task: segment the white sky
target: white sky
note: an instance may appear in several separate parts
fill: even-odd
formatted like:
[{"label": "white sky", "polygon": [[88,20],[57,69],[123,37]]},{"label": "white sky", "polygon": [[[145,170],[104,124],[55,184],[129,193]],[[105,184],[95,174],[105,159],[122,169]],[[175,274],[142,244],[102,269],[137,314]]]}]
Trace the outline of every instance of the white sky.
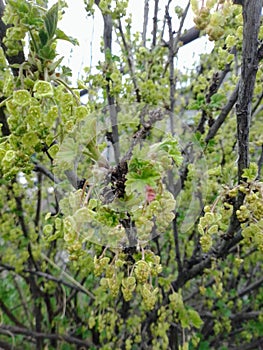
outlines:
[{"label": "white sky", "polygon": [[[58,45],[58,50],[59,54],[65,57],[63,63],[71,68],[73,72],[73,84],[79,78],[81,78],[81,73],[84,67],[89,66],[96,66],[99,59],[103,59],[103,55],[100,52],[100,42],[103,31],[103,25],[102,16],[97,8],[95,12],[94,19],[87,16],[83,0],[67,0],[68,6],[62,20],[59,24],[59,28],[63,30],[66,34],[78,39],[80,46],[74,46],[64,41],[60,41]],[[182,69],[191,67],[198,58],[201,53],[212,51],[213,44],[205,37],[203,37],[181,48],[180,47],[177,63],[178,68]],[[137,31],[142,32],[144,0],[129,0],[129,6],[128,13],[132,13],[132,28],[134,32]],[[150,10],[149,17],[149,26],[152,26],[153,9],[154,1],[150,0],[149,5]],[[192,15],[190,12],[185,23],[185,29],[193,27]],[[163,18],[164,8],[168,0],[160,0],[159,5],[162,16],[159,18]],[[184,9],[188,1],[186,0],[178,0],[173,2],[173,6],[180,4]],[[173,23],[175,31],[177,29],[176,16]],[[57,0],[49,0],[50,6]],[[149,35],[152,29],[149,28]]]}]

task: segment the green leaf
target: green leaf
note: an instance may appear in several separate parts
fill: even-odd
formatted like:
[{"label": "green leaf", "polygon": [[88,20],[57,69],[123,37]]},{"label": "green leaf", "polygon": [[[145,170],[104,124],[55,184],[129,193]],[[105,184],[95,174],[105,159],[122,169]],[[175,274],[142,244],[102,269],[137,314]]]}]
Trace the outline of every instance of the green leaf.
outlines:
[{"label": "green leaf", "polygon": [[51,45],[48,45],[44,46],[44,47],[40,49],[38,53],[41,58],[48,60],[53,60],[56,56],[57,55],[55,50],[51,47],[49,46]]},{"label": "green leaf", "polygon": [[174,161],[177,166],[181,165],[183,158],[179,149],[178,142],[172,135],[168,135],[168,137],[164,139],[161,143],[158,144],[158,148],[161,150],[165,151],[169,156],[173,158]]},{"label": "green leaf", "polygon": [[61,145],[58,153],[56,153],[55,161],[57,165],[61,165],[63,163],[67,163],[67,164],[72,166],[73,165],[76,158],[76,156],[78,153],[78,144],[72,138],[68,138]]},{"label": "green leaf", "polygon": [[192,309],[190,309],[189,311],[188,309],[188,314],[190,321],[194,327],[199,328],[203,325],[203,322],[198,313],[198,312]]},{"label": "green leaf", "polygon": [[201,341],[199,345],[199,348],[197,349],[202,350],[210,350],[210,345],[208,341]]},{"label": "green leaf", "polygon": [[56,29],[56,39],[64,40],[69,42],[74,45],[79,45],[79,44],[78,40],[72,37],[65,34],[62,30],[58,29]]},{"label": "green leaf", "polygon": [[[49,67],[50,71],[55,71],[55,69],[59,66],[62,61],[63,61],[64,57],[59,58],[57,61],[53,61],[53,62],[49,64]],[[63,73],[64,75],[63,66],[62,68]]]},{"label": "green leaf", "polygon": [[249,167],[250,168],[244,169],[242,176],[242,178],[246,178],[249,181],[254,181],[256,178],[258,174],[258,165],[256,163],[252,162]]},{"label": "green leaf", "polygon": [[211,96],[211,103],[210,103],[212,107],[218,108],[221,107],[222,103],[224,102],[226,98],[224,94],[217,93]]},{"label": "green leaf", "polygon": [[52,39],[55,34],[57,28],[58,18],[58,3],[55,3],[48,11],[44,19],[45,25],[49,38],[50,39]]},{"label": "green leaf", "polygon": [[48,40],[48,35],[44,30],[40,30],[39,32],[39,36],[41,44],[42,48],[43,47],[47,44]]},{"label": "green leaf", "polygon": [[160,179],[161,174],[151,162],[146,160],[136,158],[132,158],[129,164],[129,171],[126,176],[127,182],[126,180],[126,185],[127,193],[129,194],[136,190],[140,192],[145,191],[145,186],[148,185],[154,187],[156,186],[156,181]]}]

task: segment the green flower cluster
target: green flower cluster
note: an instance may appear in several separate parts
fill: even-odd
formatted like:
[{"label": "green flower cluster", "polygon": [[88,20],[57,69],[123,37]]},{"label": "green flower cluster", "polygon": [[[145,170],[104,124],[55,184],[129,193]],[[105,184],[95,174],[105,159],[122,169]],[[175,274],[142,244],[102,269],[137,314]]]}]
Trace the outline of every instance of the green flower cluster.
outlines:
[{"label": "green flower cluster", "polygon": [[134,293],[139,293],[142,297],[144,307],[148,310],[153,309],[158,299],[158,295],[159,289],[153,287],[153,278],[157,277],[162,271],[162,267],[160,263],[160,257],[155,255],[150,251],[143,251],[144,258],[142,258],[142,254],[137,253],[135,257],[138,260],[131,264],[127,259],[127,255],[123,253],[118,253],[116,257],[112,260],[103,254],[99,258],[95,256],[94,261],[94,272],[95,276],[103,276],[100,280],[100,285],[104,292],[105,291],[109,290],[112,297],[116,298],[120,292],[121,292],[125,301],[129,301],[132,300]]},{"label": "green flower cluster", "polygon": [[212,238],[213,235],[218,233],[218,228],[219,228],[218,224],[220,221],[222,217],[220,214],[216,214],[209,209],[211,208],[207,206],[204,210],[205,210],[205,214],[202,218],[201,216],[198,226],[198,230],[201,236],[200,241],[201,247],[204,252],[208,252],[211,248],[213,243]]},{"label": "green flower cluster", "polygon": [[207,0],[205,4],[202,1],[202,6],[203,7],[199,8],[199,4],[197,0],[191,0],[192,9],[195,15],[194,20],[197,28],[201,30],[205,30],[209,37],[209,40],[213,41],[217,41],[221,38],[226,34],[225,30],[226,26],[225,25],[227,21],[231,21],[233,18],[233,14],[237,15],[239,8],[233,7],[231,1],[225,1]]}]

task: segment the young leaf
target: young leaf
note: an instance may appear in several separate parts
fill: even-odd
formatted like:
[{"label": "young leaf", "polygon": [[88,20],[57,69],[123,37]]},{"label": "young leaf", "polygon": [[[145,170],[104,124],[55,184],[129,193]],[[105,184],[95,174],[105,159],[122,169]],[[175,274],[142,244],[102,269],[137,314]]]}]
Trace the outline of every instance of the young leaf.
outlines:
[{"label": "young leaf", "polygon": [[199,315],[195,310],[191,309],[189,310],[188,311],[188,315],[189,319],[194,327],[199,328],[203,325],[203,322]]},{"label": "young leaf", "polygon": [[58,29],[56,31],[56,39],[64,40],[69,42],[74,45],[79,45],[78,40],[72,37],[65,34],[62,30]]},{"label": "young leaf", "polygon": [[47,44],[48,40],[48,35],[44,30],[40,30],[39,32],[39,36],[41,44],[42,48],[43,47]]},{"label": "young leaf", "polygon": [[50,39],[52,39],[55,33],[57,28],[58,18],[58,3],[55,3],[48,11],[44,19],[45,25],[49,38]]}]

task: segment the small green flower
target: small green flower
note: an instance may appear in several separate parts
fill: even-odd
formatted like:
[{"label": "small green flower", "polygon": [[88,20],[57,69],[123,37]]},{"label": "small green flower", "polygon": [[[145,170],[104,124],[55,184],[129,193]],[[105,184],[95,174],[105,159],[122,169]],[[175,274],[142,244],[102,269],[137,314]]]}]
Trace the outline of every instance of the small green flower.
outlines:
[{"label": "small green flower", "polygon": [[43,229],[43,233],[47,236],[48,236],[53,233],[53,226],[49,224],[48,224],[46,225],[45,225]]},{"label": "small green flower", "polygon": [[31,96],[29,92],[30,91],[24,90],[13,91],[13,101],[14,103],[23,107],[29,104],[31,100]]},{"label": "small green flower", "polygon": [[87,107],[85,106],[78,106],[75,110],[75,115],[77,120],[80,121],[78,120],[83,120],[89,113],[89,111]]},{"label": "small green flower", "polygon": [[34,91],[34,95],[36,98],[51,97],[53,96],[54,92],[53,93],[53,88],[51,84],[51,83],[44,81],[37,81],[34,86],[33,91]]}]

